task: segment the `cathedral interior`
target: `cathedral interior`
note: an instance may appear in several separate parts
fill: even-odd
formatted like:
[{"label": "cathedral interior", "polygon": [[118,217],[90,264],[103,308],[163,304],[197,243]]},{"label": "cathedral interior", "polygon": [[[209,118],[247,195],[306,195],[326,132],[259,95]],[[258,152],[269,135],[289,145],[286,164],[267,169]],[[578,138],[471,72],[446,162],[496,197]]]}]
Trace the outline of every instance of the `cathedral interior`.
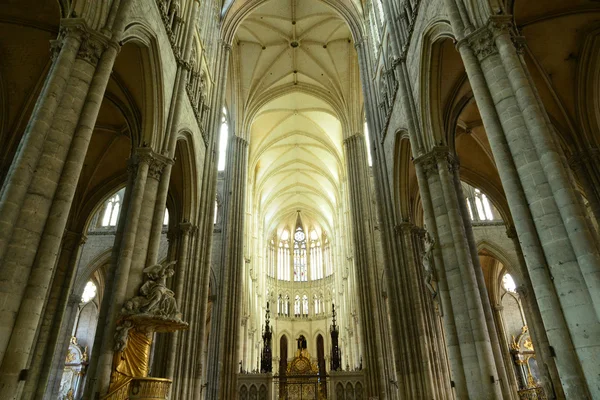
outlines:
[{"label": "cathedral interior", "polygon": [[590,0],[2,0],[0,8],[0,399],[10,400],[376,400],[497,400],[600,399],[600,1]]}]

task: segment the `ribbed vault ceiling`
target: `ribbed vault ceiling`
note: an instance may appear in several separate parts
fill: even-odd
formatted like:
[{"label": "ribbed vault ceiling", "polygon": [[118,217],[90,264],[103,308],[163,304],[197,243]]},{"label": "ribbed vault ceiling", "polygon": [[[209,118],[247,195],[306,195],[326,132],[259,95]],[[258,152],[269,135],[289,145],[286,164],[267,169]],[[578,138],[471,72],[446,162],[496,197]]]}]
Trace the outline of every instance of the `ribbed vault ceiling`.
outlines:
[{"label": "ribbed vault ceiling", "polygon": [[351,75],[355,73],[356,55],[346,23],[328,6],[317,0],[273,0],[258,8],[246,18],[238,30],[236,40],[239,82],[238,91],[246,111],[258,108],[258,112],[245,116],[252,119],[249,129],[250,149],[249,162],[250,174],[254,182],[254,200],[265,223],[268,234],[277,227],[289,224],[298,209],[302,211],[304,222],[307,218],[332,233],[340,200],[340,184],[343,180],[344,165],[342,124],[339,117],[342,110],[351,108],[346,105],[356,89]]}]

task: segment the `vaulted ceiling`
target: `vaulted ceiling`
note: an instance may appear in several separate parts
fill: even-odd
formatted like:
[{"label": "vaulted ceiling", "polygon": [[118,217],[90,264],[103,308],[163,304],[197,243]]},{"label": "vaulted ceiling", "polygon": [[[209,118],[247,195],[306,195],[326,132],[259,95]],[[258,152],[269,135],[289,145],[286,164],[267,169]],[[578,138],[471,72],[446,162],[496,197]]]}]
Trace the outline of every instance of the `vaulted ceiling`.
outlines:
[{"label": "vaulted ceiling", "polygon": [[259,7],[247,17],[238,29],[235,44],[237,99],[244,106],[236,108],[243,116],[242,130],[247,131],[250,144],[249,163],[249,176],[253,189],[253,201],[263,220],[268,234],[293,220],[297,210],[301,210],[305,224],[310,220],[332,233],[338,209],[341,205],[340,190],[344,173],[343,130],[360,90],[358,86],[356,54],[347,24],[332,8],[318,0],[272,0]]}]

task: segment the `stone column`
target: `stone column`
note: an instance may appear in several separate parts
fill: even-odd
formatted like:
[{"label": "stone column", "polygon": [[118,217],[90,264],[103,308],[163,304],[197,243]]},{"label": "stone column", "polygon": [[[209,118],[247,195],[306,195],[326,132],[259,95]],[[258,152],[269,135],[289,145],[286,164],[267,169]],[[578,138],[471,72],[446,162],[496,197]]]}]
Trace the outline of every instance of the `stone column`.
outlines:
[{"label": "stone column", "polygon": [[65,359],[70,342],[71,332],[79,311],[79,306],[81,303],[81,295],[70,294],[63,313],[63,323],[56,333],[57,338],[56,345],[54,349],[54,354],[48,359],[51,361],[50,374],[45,387],[43,384],[38,386],[38,392],[43,391],[42,395],[44,400],[48,400],[57,399],[62,375],[64,369]]},{"label": "stone column", "polygon": [[[190,278],[189,252],[190,232],[193,227],[191,223],[186,222],[179,224],[180,245],[178,251],[176,273],[174,280],[174,288],[177,304],[180,305],[180,310],[184,310],[184,304],[183,297],[185,280]],[[166,378],[170,379],[174,379],[175,375],[175,366],[179,342],[180,332],[176,331],[171,334],[168,347],[166,366]]]},{"label": "stone column", "polygon": [[46,305],[33,359],[30,368],[30,376],[26,382],[22,398],[44,398],[51,399],[50,391],[55,387],[58,392],[57,379],[59,385],[64,365],[64,358],[67,351],[70,337],[81,294],[72,295],[71,288],[77,272],[77,266],[81,252],[86,241],[87,236],[71,231],[65,231],[60,255],[57,265],[48,301]]},{"label": "stone column", "polygon": [[[10,175],[5,182],[3,194],[7,208],[14,199],[20,198],[22,213],[7,211],[12,222],[11,230],[2,230],[6,234],[13,234],[4,253],[3,268],[19,268],[20,280],[11,285],[12,308],[20,303],[20,312],[7,319],[6,330],[13,329],[9,351],[10,355],[2,374],[12,380],[26,364],[30,353],[21,349],[31,349],[46,298],[48,285],[52,277],[61,240],[78,179],[101,102],[119,47],[116,41],[112,41],[105,52],[107,38],[64,22],[72,32],[79,32],[81,45],[78,54],[68,33],[62,43],[63,47],[49,78],[49,83],[55,70],[65,69],[61,63],[69,56],[61,54],[75,51],[76,57],[70,77],[62,77],[67,83],[62,94],[54,93],[62,103],[51,117],[38,110],[34,113],[20,150],[30,152],[17,157],[11,170],[15,175]],[[39,132],[34,129],[40,124],[45,126],[45,137],[35,147],[30,147],[31,143],[38,140]],[[38,167],[31,167],[28,173],[22,173],[22,161],[32,166],[27,159],[32,157],[36,159]],[[28,287],[23,292],[24,277],[29,279]],[[26,191],[21,195],[19,186],[23,184]],[[42,107],[47,99],[41,99],[38,105]],[[29,269],[32,276],[22,272]],[[22,180],[13,184],[17,176]],[[0,251],[4,248],[0,237]],[[1,390],[11,390],[7,385]],[[39,122],[38,117],[48,121]],[[44,89],[41,96],[47,95]],[[10,312],[10,307],[3,311]],[[35,169],[37,174],[30,173]]]},{"label": "stone column", "polygon": [[207,117],[207,138],[204,164],[203,169],[201,196],[198,208],[209,211],[199,216],[197,236],[193,242],[196,247],[193,262],[193,268],[198,278],[195,292],[196,296],[192,318],[200,322],[198,328],[195,332],[183,333],[187,339],[186,346],[194,346],[196,355],[193,369],[191,390],[195,398],[201,398],[202,393],[206,388],[207,383],[202,383],[204,372],[203,360],[206,360],[205,354],[206,320],[211,269],[211,260],[214,208],[214,203],[216,196],[217,160],[217,145],[221,123],[222,107],[224,99],[231,46],[225,42],[219,41],[216,57],[215,75],[222,78],[211,94],[211,103],[212,107]]},{"label": "stone column", "polygon": [[[413,358],[407,362],[415,364],[412,368],[416,373],[416,377],[421,380],[421,393],[429,393],[429,397],[439,399],[450,398],[451,394],[449,371],[446,362],[445,347],[440,346],[440,337],[441,333],[436,322],[437,316],[435,304],[438,294],[432,295],[426,287],[425,272],[422,263],[422,252],[420,244],[422,240],[422,230],[409,223],[401,223],[396,230],[402,256],[401,265],[396,268],[400,276],[396,277],[396,281],[390,283],[395,289],[396,295],[404,296],[401,306],[410,311],[408,314],[409,320],[403,331],[394,335],[402,334],[411,337],[416,343],[412,342],[413,352]],[[412,395],[420,396],[418,392]]]},{"label": "stone column", "polygon": [[550,129],[545,121],[543,107],[537,98],[504,24],[493,17],[489,27],[485,26],[460,42],[458,46],[482,117],[515,224],[550,343],[557,356],[557,363],[566,397],[586,398],[590,396],[588,389],[593,390],[592,397],[600,393],[599,365],[591,360],[600,357],[600,326],[598,319],[598,275],[598,253],[588,226],[584,221],[580,201],[576,199]]},{"label": "stone column", "polygon": [[499,377],[503,395],[505,399],[516,399],[518,387],[518,384],[513,373],[510,371],[513,369],[510,355],[502,350],[502,348],[498,333],[504,327],[496,325],[490,302],[489,296],[480,262],[477,246],[474,235],[470,216],[466,204],[459,172],[460,166],[457,159],[452,159],[451,164],[452,178],[458,199],[459,209],[465,229],[467,241],[482,304],[488,331]]},{"label": "stone column", "polygon": [[120,219],[125,218],[125,223],[122,236],[121,243],[114,243],[119,247],[119,253],[115,265],[110,267],[115,268],[111,295],[104,297],[101,309],[107,309],[105,328],[99,327],[94,344],[95,350],[90,361],[89,376],[96,381],[87,383],[84,398],[92,398],[97,393],[105,394],[108,389],[112,367],[114,340],[114,335],[116,327],[116,321],[122,306],[128,295],[128,285],[133,257],[138,255],[136,251],[136,238],[138,231],[138,225],[145,195],[145,189],[150,166],[154,161],[151,151],[147,148],[141,148],[136,151],[135,158],[131,173],[135,176],[129,203],[122,210]]},{"label": "stone column", "polygon": [[[472,398],[501,398],[502,396],[498,382],[498,375],[482,303],[469,249],[465,230],[449,164],[447,148],[436,148],[429,153],[416,159],[415,164],[421,192],[427,186],[433,208],[423,207],[427,216],[432,210],[437,231],[432,234],[442,253],[443,262],[440,266],[436,259],[436,268],[438,272],[443,268],[444,272],[440,278],[440,283],[445,281],[448,286],[450,301],[454,318],[453,324],[447,329],[455,329],[460,338],[459,349],[451,349],[450,353],[451,359],[455,364],[452,368],[461,368],[464,372],[468,394]],[[459,354],[462,362],[458,364],[456,358]],[[444,322],[451,322],[446,315]],[[441,286],[442,293],[447,290]],[[427,228],[432,229],[431,225],[427,224]],[[458,354],[452,353],[457,350]]]},{"label": "stone column", "polygon": [[244,200],[246,184],[248,149],[248,142],[242,138],[234,135],[231,139],[227,150],[226,191],[227,195],[224,202],[224,224],[223,231],[224,243],[222,251],[222,269],[218,285],[219,297],[215,302],[212,342],[209,350],[207,399],[232,399],[237,397],[237,376],[239,356],[239,349],[238,345],[241,315],[242,274],[244,266],[243,239],[245,216]]},{"label": "stone column", "polygon": [[52,42],[53,62],[24,134],[13,162],[4,181],[0,198],[0,260],[3,259],[19,216],[20,210],[34,175],[34,170],[42,153],[47,134],[54,120],[68,85],[73,83],[72,74],[84,40],[84,28],[78,29],[78,25],[69,23],[61,28],[58,38]]},{"label": "stone column", "polygon": [[555,360],[550,353],[550,348],[547,334],[544,328],[538,304],[535,298],[531,281],[521,249],[514,226],[507,227],[507,235],[513,242],[522,273],[522,283],[517,289],[522,302],[531,338],[534,344],[540,372],[540,378],[541,384],[549,398],[563,399],[565,398]]},{"label": "stone column", "polygon": [[[82,41],[81,49],[74,48],[64,49],[68,52],[75,52],[75,60],[58,108],[52,120],[43,123],[49,125],[41,142],[39,152],[32,150],[35,161],[24,166],[28,171],[24,176],[18,173],[15,177],[9,172],[3,192],[4,200],[0,204],[0,224],[6,223],[11,226],[1,229],[1,236],[8,235],[4,240],[0,236],[1,274],[6,279],[0,287],[0,316],[3,322],[0,332],[0,359],[2,363],[0,370],[0,395],[11,397],[20,372],[28,367],[29,352],[32,347],[47,294],[68,213],[56,214],[58,208],[62,213],[61,194],[57,189],[67,176],[62,167],[69,169],[68,155],[80,114],[86,102],[86,96],[96,72],[96,67],[105,38],[93,37],[83,40],[84,32],[78,29],[78,40]],[[22,190],[23,194],[18,196],[18,208],[13,210],[10,198]],[[21,159],[18,155],[13,170],[19,170]],[[21,147],[27,148],[28,132]],[[97,53],[88,50],[96,46],[100,49]],[[48,265],[34,267],[43,260]],[[67,211],[73,198],[67,201]],[[29,153],[22,158],[32,157]],[[66,46],[71,40],[64,40]]]},{"label": "stone column", "polygon": [[364,352],[366,395],[372,397],[377,396],[381,399],[386,399],[390,396],[387,378],[385,374],[385,361],[383,351],[383,340],[379,317],[381,309],[379,302],[379,297],[381,293],[377,271],[374,267],[375,256],[374,252],[375,248],[373,228],[371,222],[370,199],[368,187],[370,186],[368,179],[365,139],[362,134],[354,134],[344,140],[346,154],[348,177],[348,187],[352,220],[352,225],[354,244],[354,265],[358,284],[357,291],[359,295],[359,309],[362,325]]}]

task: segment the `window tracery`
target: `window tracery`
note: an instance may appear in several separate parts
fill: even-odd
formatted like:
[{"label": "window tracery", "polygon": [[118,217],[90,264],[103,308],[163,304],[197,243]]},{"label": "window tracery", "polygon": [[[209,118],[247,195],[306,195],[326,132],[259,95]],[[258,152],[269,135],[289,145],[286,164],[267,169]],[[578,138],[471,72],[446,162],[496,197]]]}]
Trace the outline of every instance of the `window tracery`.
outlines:
[{"label": "window tracery", "polygon": [[300,282],[304,282],[308,280],[307,272],[306,247],[306,240],[304,232],[302,228],[298,227],[294,235],[294,281]]},{"label": "window tracery", "polygon": [[463,190],[466,196],[465,201],[467,205],[467,210],[472,221],[480,222],[495,221],[501,221],[501,219],[498,212],[492,204],[486,194],[479,189],[471,186],[463,182]]},{"label": "window tracery", "polygon": [[277,276],[279,280],[288,281],[290,280],[290,255],[289,232],[286,230],[284,230],[281,235],[278,247],[278,256],[277,260],[278,270],[278,274]]},{"label": "window tracery", "polygon": [[108,200],[106,204],[101,224],[102,227],[111,227],[116,226],[120,212],[121,202],[120,192],[117,193]]}]

